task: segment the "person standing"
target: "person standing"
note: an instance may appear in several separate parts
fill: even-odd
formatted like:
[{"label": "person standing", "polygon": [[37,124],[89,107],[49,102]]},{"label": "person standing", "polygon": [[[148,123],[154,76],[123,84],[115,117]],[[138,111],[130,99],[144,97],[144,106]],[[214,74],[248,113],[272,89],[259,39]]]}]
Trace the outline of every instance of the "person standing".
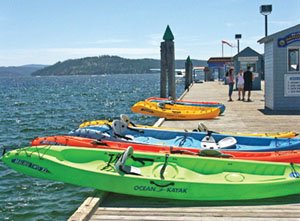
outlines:
[{"label": "person standing", "polygon": [[253,101],[250,99],[251,95],[252,85],[253,77],[253,73],[251,71],[251,66],[247,66],[247,70],[248,71],[244,72],[244,82],[243,99],[241,100],[245,101],[245,97],[246,91],[248,91],[248,95],[247,100],[249,102]]},{"label": "person standing", "polygon": [[232,98],[233,89],[234,85],[234,69],[231,67],[227,73],[226,72],[227,82],[229,86],[229,100],[227,101],[231,102],[233,101]]},{"label": "person standing", "polygon": [[[239,102],[241,100],[244,100],[244,96],[243,92],[244,88],[244,83],[243,70],[240,70],[237,77],[237,84],[238,94],[238,98]],[[241,98],[242,95],[242,99]]]}]

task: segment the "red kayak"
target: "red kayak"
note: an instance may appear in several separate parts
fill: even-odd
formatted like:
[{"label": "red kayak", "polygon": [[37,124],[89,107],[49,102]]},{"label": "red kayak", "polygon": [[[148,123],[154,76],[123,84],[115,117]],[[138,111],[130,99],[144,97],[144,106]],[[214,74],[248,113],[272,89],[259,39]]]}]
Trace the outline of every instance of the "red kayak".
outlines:
[{"label": "red kayak", "polygon": [[[182,100],[174,100],[174,102],[185,103],[200,104],[221,104],[218,102],[214,102],[206,101],[208,102],[203,101],[197,102],[198,101]],[[158,101],[156,100],[165,101],[173,101],[167,98],[154,97],[150,97],[145,100],[150,101]]]},{"label": "red kayak", "polygon": [[162,153],[179,154],[185,154],[201,156],[210,157],[216,157],[233,158],[247,160],[270,161],[275,162],[279,162],[300,163],[300,150],[279,151],[275,152],[253,152],[231,151],[219,150],[221,151],[213,150],[201,150],[197,148],[189,148],[175,147],[155,145],[137,143],[125,141],[98,140],[87,138],[71,136],[66,136],[58,135],[60,136],[39,137],[32,140],[31,144],[32,146],[45,145],[60,145],[75,146],[93,148],[116,149],[120,149],[125,150],[128,146],[132,146],[135,151],[154,152]]}]

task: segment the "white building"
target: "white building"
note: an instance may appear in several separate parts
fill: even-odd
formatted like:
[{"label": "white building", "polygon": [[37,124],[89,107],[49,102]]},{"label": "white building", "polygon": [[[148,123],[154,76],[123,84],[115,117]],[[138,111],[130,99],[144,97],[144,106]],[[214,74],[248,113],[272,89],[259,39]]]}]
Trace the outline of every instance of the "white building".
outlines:
[{"label": "white building", "polygon": [[300,72],[299,68],[300,58],[300,24],[296,25],[296,26],[286,29],[263,38],[258,41],[260,43],[264,43],[265,79],[265,107],[274,110],[300,110]]}]

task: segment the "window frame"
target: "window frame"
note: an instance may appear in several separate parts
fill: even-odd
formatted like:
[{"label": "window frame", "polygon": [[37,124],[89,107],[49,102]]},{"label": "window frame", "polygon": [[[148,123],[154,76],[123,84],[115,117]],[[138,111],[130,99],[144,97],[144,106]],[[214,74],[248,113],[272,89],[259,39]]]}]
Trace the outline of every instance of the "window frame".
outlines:
[{"label": "window frame", "polygon": [[[300,64],[300,46],[296,47],[298,46],[294,46],[292,47],[288,47],[287,50],[287,73],[295,73],[300,72],[300,66],[299,68]],[[297,70],[290,70],[290,53],[289,55],[290,50],[294,50],[297,49],[298,51],[298,65]]]}]

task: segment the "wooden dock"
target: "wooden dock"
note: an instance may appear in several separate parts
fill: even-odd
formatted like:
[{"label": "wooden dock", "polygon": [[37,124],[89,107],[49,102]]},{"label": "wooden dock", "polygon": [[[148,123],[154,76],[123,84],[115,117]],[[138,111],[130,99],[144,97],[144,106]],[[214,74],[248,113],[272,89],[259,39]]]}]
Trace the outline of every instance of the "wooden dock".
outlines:
[{"label": "wooden dock", "polygon": [[[300,220],[300,195],[269,199],[250,201],[200,202],[166,200],[131,196],[109,193],[99,193],[98,197],[89,197],[69,219],[70,221],[85,220],[99,221],[100,220],[189,220],[215,221],[223,220],[227,221],[244,220],[250,221],[265,220],[271,221],[282,220]],[[248,132],[266,132],[293,131],[300,132],[300,111],[272,111],[264,109],[264,91],[252,91],[251,98],[254,102],[247,102],[237,101],[237,91],[233,93],[234,102],[227,102],[228,86],[218,82],[206,82],[202,84],[194,84],[182,98],[186,100],[205,101],[216,101],[226,104],[226,109],[224,115],[213,120],[197,121],[165,121],[161,119],[156,123],[162,126],[182,128],[183,129],[192,129],[197,128],[199,122],[204,123],[210,130],[217,131]]]},{"label": "wooden dock", "polygon": [[[210,130],[217,131],[244,132],[270,132],[289,131],[291,130],[300,132],[300,111],[275,111],[265,110],[264,94],[263,90],[252,91],[251,98],[254,102],[249,102],[237,101],[237,91],[233,91],[233,102],[228,102],[228,86],[224,85],[220,82],[206,82],[202,84],[194,84],[186,94],[185,94],[183,99],[187,100],[204,101],[216,101],[226,105],[226,109],[224,115],[212,120],[178,121],[164,121],[161,126],[174,127],[185,129],[192,129],[197,128],[199,122],[204,123]],[[262,88],[264,88],[264,82],[262,82]]]}]

